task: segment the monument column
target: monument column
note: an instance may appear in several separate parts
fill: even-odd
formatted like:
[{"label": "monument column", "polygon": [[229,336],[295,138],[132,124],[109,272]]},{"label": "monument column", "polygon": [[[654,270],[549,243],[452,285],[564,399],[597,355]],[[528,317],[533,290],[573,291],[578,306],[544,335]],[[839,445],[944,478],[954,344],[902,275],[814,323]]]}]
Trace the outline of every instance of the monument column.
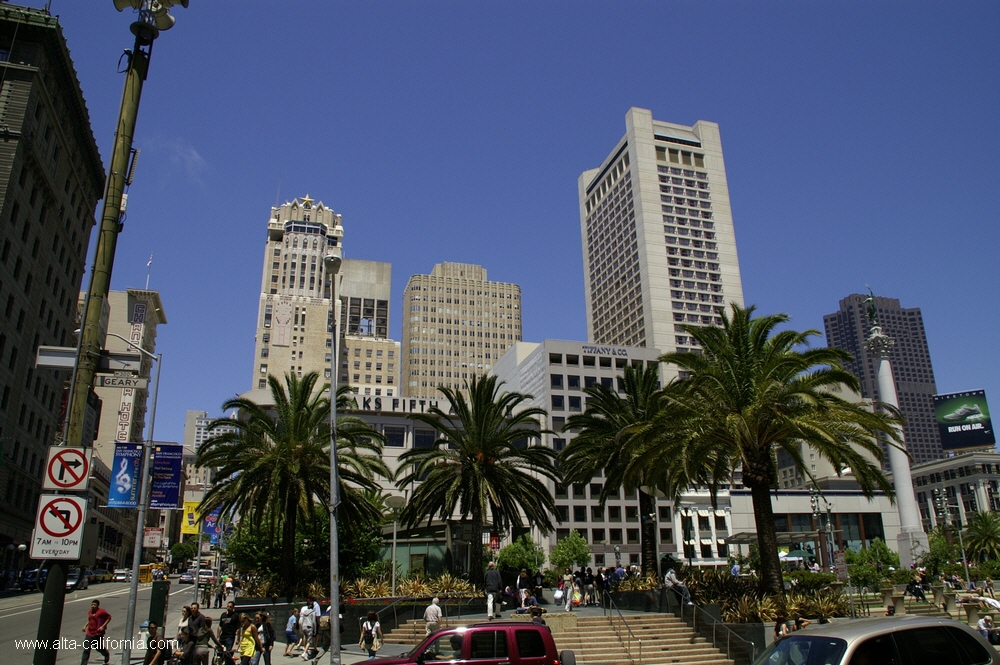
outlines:
[{"label": "monument column", "polygon": [[[892,443],[887,444],[889,465],[896,492],[896,502],[901,526],[897,541],[900,563],[903,568],[909,568],[928,547],[927,535],[923,531],[920,515],[913,488],[909,457],[905,450],[905,442],[901,428],[897,427],[898,436],[904,443],[903,449]],[[895,340],[885,335],[875,316],[874,296],[869,296],[868,314],[871,325],[870,334],[865,346],[876,359],[878,371],[877,376],[880,401],[898,409],[899,404],[889,354]]]}]

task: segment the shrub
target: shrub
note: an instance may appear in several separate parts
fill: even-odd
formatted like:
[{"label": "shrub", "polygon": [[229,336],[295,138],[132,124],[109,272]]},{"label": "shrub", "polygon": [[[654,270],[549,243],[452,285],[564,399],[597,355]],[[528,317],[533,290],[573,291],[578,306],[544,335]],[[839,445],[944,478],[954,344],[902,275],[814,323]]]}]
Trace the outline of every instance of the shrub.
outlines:
[{"label": "shrub", "polygon": [[829,573],[814,573],[807,571],[793,571],[784,575],[785,581],[791,582],[794,590],[799,593],[815,593],[828,588],[837,581],[835,574]]},{"label": "shrub", "polygon": [[533,541],[529,535],[524,534],[512,543],[502,548],[497,555],[497,566],[503,570],[518,570],[525,569],[531,571],[537,570],[545,561],[545,556],[538,544]]},{"label": "shrub", "polygon": [[721,615],[724,622],[731,623],[767,623],[773,621],[777,614],[778,608],[773,598],[769,596],[761,598],[755,595],[746,595],[723,602]]}]

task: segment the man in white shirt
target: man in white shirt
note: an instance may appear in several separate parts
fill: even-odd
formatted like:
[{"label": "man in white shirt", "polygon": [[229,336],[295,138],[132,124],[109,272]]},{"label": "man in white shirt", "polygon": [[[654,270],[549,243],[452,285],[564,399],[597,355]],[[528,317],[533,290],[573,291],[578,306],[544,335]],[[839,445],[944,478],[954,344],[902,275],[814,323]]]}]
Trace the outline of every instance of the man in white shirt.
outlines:
[{"label": "man in white shirt", "polygon": [[439,629],[442,616],[442,611],[439,605],[439,598],[435,597],[430,605],[426,609],[424,615],[424,619],[426,623],[425,634],[429,635]]}]

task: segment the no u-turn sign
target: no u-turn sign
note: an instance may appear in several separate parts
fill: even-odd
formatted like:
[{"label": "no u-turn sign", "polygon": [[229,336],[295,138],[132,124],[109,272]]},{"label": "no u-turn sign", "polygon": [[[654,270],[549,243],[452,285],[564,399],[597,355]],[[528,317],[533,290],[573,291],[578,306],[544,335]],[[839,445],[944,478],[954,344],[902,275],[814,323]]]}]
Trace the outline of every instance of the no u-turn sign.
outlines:
[{"label": "no u-turn sign", "polygon": [[32,535],[30,555],[31,559],[59,559],[72,560],[79,559],[83,534],[87,512],[87,499],[74,496],[44,494],[40,496],[34,531]]}]

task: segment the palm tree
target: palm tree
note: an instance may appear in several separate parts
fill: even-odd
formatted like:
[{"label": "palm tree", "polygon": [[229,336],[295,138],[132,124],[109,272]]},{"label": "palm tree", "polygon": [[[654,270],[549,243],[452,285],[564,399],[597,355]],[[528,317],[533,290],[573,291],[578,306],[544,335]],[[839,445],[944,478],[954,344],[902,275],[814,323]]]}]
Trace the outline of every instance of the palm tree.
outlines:
[{"label": "palm tree", "polygon": [[964,538],[967,555],[971,559],[981,563],[1000,559],[1000,515],[992,512],[976,512],[968,516],[967,524]]},{"label": "palm tree", "polygon": [[671,469],[659,478],[660,487],[673,496],[684,483],[707,484],[714,499],[720,484],[731,482],[737,471],[752,495],[761,562],[760,571],[762,591],[784,597],[770,492],[777,487],[777,450],[784,451],[804,475],[812,478],[809,465],[803,459],[800,445],[804,442],[839,470],[850,469],[865,496],[871,497],[877,490],[893,497],[893,487],[877,465],[870,463],[863,451],[882,462],[881,440],[901,446],[899,412],[882,404],[874,413],[861,404],[851,403],[835,394],[842,386],[858,392],[861,384],[841,365],[852,358],[846,351],[833,348],[803,348],[818,331],[774,330],[789,319],[786,314],[753,317],[754,307],[744,309],[733,303],[731,317],[722,311],[722,327],[683,326],[687,334],[696,339],[703,353],[669,353],[659,360],[675,366],[685,374],[662,394],[665,403],[644,435],[645,444],[631,458],[637,468]]},{"label": "palm tree", "polygon": [[545,409],[525,406],[532,396],[514,392],[501,392],[496,377],[473,378],[467,385],[468,399],[458,390],[439,386],[450,407],[449,414],[437,407],[409,417],[434,428],[439,435],[432,448],[413,449],[400,456],[398,487],[415,484],[408,504],[401,511],[400,520],[410,526],[437,516],[445,521],[457,512],[462,519],[469,518],[475,540],[471,545],[470,576],[473,583],[481,583],[483,575],[483,552],[478,539],[488,521],[498,530],[523,526],[522,513],[528,522],[548,534],[552,529],[551,516],[555,509],[553,498],[542,477],[559,482],[559,475],[553,463],[555,455],[551,449],[530,442],[548,430],[540,429],[538,419],[547,416]]},{"label": "palm tree", "polygon": [[[296,527],[299,517],[315,518],[317,504],[329,507],[329,477],[330,401],[322,395],[329,390],[328,384],[314,392],[318,374],[310,373],[300,379],[292,374],[286,374],[284,387],[274,376],[267,377],[274,406],[262,406],[246,398],[233,398],[223,404],[223,410],[236,409],[242,416],[238,419],[220,418],[209,424],[209,431],[221,431],[206,441],[198,451],[196,462],[198,466],[216,469],[216,477],[221,479],[204,497],[200,509],[205,512],[221,507],[224,512],[233,511],[256,525],[268,524],[269,538],[274,541],[274,528],[280,529],[281,559],[281,577],[285,593],[292,593],[296,582],[295,547]],[[339,416],[338,421],[338,448],[342,501],[340,509],[346,520],[379,519],[380,511],[365,500],[362,491],[377,488],[374,475],[392,476],[378,455],[381,450],[381,435],[353,416]],[[347,407],[347,391],[339,391],[337,403]]]},{"label": "palm tree", "polygon": [[655,498],[641,489],[648,486],[645,473],[632,473],[638,469],[629,465],[632,447],[627,444],[631,428],[650,423],[660,408],[658,368],[651,365],[642,370],[626,366],[622,375],[623,398],[611,387],[596,383],[584,391],[588,396],[585,413],[570,416],[564,429],[579,431],[560,454],[560,465],[565,483],[587,483],[600,472],[605,472],[600,499],[602,508],[610,496],[617,496],[622,487],[627,491],[638,491],[641,526],[640,536],[643,572],[647,574],[658,572],[656,540]]}]

